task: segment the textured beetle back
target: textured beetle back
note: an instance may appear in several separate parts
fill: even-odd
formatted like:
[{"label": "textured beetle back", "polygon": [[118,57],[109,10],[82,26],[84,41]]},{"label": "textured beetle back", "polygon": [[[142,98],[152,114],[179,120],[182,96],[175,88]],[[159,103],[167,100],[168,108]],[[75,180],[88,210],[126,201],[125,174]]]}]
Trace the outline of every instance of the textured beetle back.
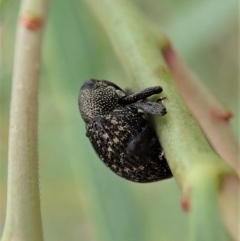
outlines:
[{"label": "textured beetle back", "polygon": [[128,180],[136,182],[144,183],[162,180],[172,176],[160,146],[152,128],[148,128],[152,135],[148,142],[152,142],[151,148],[136,151],[136,153],[132,155],[128,154],[126,151],[130,142],[139,134],[148,123],[136,112],[129,111],[129,109],[120,107],[112,113],[101,118],[95,119],[88,124],[87,125],[87,134],[95,150],[103,162],[114,172],[118,175]]}]

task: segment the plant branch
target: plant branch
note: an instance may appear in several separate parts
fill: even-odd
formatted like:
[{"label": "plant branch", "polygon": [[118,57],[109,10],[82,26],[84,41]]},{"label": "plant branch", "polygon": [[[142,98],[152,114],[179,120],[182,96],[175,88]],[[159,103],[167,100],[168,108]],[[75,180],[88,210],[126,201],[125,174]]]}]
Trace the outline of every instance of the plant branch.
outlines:
[{"label": "plant branch", "polygon": [[38,86],[40,70],[40,57],[43,28],[47,6],[47,0],[22,0],[17,29],[17,36],[15,50],[11,106],[10,117],[9,140],[8,169],[7,211],[5,224],[2,241],[14,240],[21,241],[30,241],[34,240],[39,241],[43,240],[40,206],[38,175],[38,161],[37,138],[38,108]]},{"label": "plant branch", "polygon": [[206,88],[195,74],[183,63],[171,46],[167,46],[163,51],[163,54],[168,65],[179,89],[181,92],[188,106],[201,126],[211,143],[220,156],[230,164],[240,176],[239,163],[238,157],[240,152],[238,143],[233,133],[229,123],[232,113],[217,100],[210,91]]},{"label": "plant branch", "polygon": [[[195,216],[194,220],[199,217],[206,219],[210,218],[208,225],[208,232],[214,232],[214,235],[206,235],[206,241],[215,240],[222,235],[224,228],[222,222],[216,223],[214,218],[208,217],[207,211],[201,215],[201,210],[194,212],[198,206],[203,207],[207,200],[200,200],[195,197],[201,194],[211,198],[209,194],[209,187],[213,191],[214,198],[208,202],[214,201],[215,205],[209,205],[212,214],[219,216],[216,201],[220,195],[219,188],[228,178],[228,176],[235,177],[235,173],[218,154],[214,152],[205,137],[198,124],[186,106],[170,72],[166,65],[163,54],[159,50],[166,49],[170,44],[164,33],[157,29],[136,10],[130,1],[124,0],[85,0],[90,6],[105,29],[122,63],[131,76],[137,89],[143,89],[152,86],[156,86],[160,84],[163,88],[163,93],[167,98],[164,103],[168,111],[166,116],[153,118],[157,133],[174,176],[184,195],[189,203],[191,213]],[[192,237],[199,237],[200,232],[206,232],[198,227],[196,222],[193,222],[192,229]],[[207,186],[204,179],[206,173],[212,177],[207,179],[209,183]],[[236,229],[230,231],[232,236],[236,238]],[[239,187],[239,180],[238,178],[235,187]],[[199,178],[190,178],[195,174]],[[226,201],[226,195],[223,195],[222,199]],[[229,240],[226,234],[225,240]],[[236,201],[236,197],[232,198]]]}]

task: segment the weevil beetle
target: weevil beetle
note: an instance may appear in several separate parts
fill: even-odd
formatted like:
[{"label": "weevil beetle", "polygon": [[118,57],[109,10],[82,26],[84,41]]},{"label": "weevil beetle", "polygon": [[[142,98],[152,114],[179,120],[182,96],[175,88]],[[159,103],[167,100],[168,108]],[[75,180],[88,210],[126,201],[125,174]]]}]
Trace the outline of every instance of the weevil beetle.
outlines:
[{"label": "weevil beetle", "polygon": [[173,177],[165,158],[163,150],[159,142],[153,129],[150,125],[147,119],[147,114],[154,115],[159,115],[163,116],[167,113],[165,107],[161,101],[155,102],[148,101],[146,98],[154,94],[158,94],[162,92],[161,86],[151,87],[139,92],[133,94],[129,94],[113,83],[105,80],[90,79],[85,82],[80,89],[78,100],[78,104],[81,115],[86,124],[86,134],[96,152],[104,163],[108,167],[116,174],[126,179],[134,182],[145,183],[157,181]]}]

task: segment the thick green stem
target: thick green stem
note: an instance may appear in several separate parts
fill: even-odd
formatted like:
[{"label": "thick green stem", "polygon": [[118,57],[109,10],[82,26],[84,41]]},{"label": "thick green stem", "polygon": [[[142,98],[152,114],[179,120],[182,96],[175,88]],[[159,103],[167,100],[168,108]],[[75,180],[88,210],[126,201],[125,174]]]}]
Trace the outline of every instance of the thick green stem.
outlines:
[{"label": "thick green stem", "polygon": [[221,157],[229,163],[234,170],[240,174],[239,166],[240,162],[238,156],[240,149],[240,147],[234,135],[230,125],[230,120],[233,115],[220,101],[216,99],[213,95],[206,87],[202,82],[183,62],[177,55],[177,53],[170,47],[168,47],[162,50],[166,61],[172,73],[176,83],[188,106],[195,117],[198,121],[202,128],[212,145]]},{"label": "thick green stem", "polygon": [[[95,13],[105,29],[122,63],[131,76],[137,89],[143,89],[152,86],[161,85],[163,88],[163,95],[168,97],[164,102],[169,113],[163,117],[154,117],[154,124],[156,128],[159,139],[164,149],[167,159],[175,178],[183,193],[190,198],[190,205],[194,211],[199,204],[199,200],[195,198],[199,193],[202,195],[209,193],[209,188],[204,180],[205,174],[200,171],[204,170],[208,173],[212,173],[208,183],[218,195],[218,185],[213,185],[213,183],[218,183],[226,176],[233,173],[231,169],[214,151],[205,137],[198,124],[186,106],[165,63],[160,50],[165,48],[170,44],[166,37],[161,31],[157,31],[134,7],[129,0],[101,0],[97,1],[91,0],[86,0]],[[209,225],[209,229],[216,233],[212,236],[208,235],[205,240],[216,240],[222,233],[222,222],[215,223],[215,219],[210,218]],[[189,178],[194,171],[200,178]],[[198,236],[199,230],[195,222],[194,227],[198,229],[198,233],[194,231]],[[216,208],[211,212],[215,213],[219,210]],[[204,212],[205,218],[209,218],[206,212]],[[194,196],[189,194],[194,190]],[[195,211],[192,215],[198,215]],[[201,181],[206,184],[202,186]],[[213,202],[217,200],[216,195]],[[213,204],[208,207],[212,208]],[[214,239],[209,238],[214,237]]]},{"label": "thick green stem", "polygon": [[38,119],[38,86],[40,70],[40,57],[42,38],[43,27],[48,0],[23,0],[21,6],[17,30],[12,91],[10,118],[9,141],[8,168],[7,212],[6,213],[6,218],[2,241],[6,241],[10,240],[15,241],[39,241],[43,240],[40,206],[38,175],[37,127]]},{"label": "thick green stem", "polygon": [[[193,183],[193,184],[189,193],[191,201],[194,205],[192,206],[189,219],[190,219],[189,226],[190,224],[190,233],[189,240],[195,240],[199,241],[206,240],[219,240],[217,241],[231,240],[228,233],[227,234],[226,229],[222,228],[221,221],[222,223],[220,212],[219,214],[218,193],[219,183],[217,177],[218,173],[215,173],[215,169],[213,165],[212,167],[199,167],[192,171],[191,175],[189,175],[189,182]],[[202,177],[202,173],[204,173],[204,180]]]},{"label": "thick green stem", "polygon": [[176,86],[159,50],[165,45],[170,44],[165,36],[161,31],[157,36],[155,29],[146,21],[144,17],[139,14],[129,1],[121,0],[104,0],[98,1],[88,0],[88,1],[105,28],[123,64],[131,74],[138,89],[143,89],[150,86],[159,85],[163,86],[163,95],[169,98],[163,103],[167,106],[168,114],[164,117],[155,117],[154,119],[158,135],[163,146],[169,163],[180,186],[183,184],[183,180],[190,169],[198,163],[204,164],[216,159],[220,162],[222,161],[212,149],[202,132],[199,126],[187,108]]}]

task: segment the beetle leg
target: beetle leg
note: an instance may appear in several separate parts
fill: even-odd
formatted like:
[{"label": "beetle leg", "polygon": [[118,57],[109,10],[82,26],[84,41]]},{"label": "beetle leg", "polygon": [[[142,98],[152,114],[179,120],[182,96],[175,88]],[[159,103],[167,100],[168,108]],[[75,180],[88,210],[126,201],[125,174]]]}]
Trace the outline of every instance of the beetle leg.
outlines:
[{"label": "beetle leg", "polygon": [[157,101],[157,103],[163,103],[163,100],[168,99],[165,95],[164,97],[160,97]]},{"label": "beetle leg", "polygon": [[160,86],[156,86],[154,87],[150,87],[145,89],[145,90],[132,94],[123,97],[119,100],[119,104],[124,105],[125,105],[129,104],[134,103],[140,100],[145,99],[148,97],[149,97],[154,94],[158,94],[162,92],[162,88]]},{"label": "beetle leg", "polygon": [[150,126],[145,126],[145,128],[128,143],[126,148],[126,152],[130,155],[134,155],[138,156],[143,154],[147,152],[152,146],[156,144],[156,138],[153,138],[153,131]]},{"label": "beetle leg", "polygon": [[141,110],[145,113],[154,115],[158,115],[162,116],[166,114],[167,112],[165,106],[160,102],[137,102],[130,105],[131,106]]}]

